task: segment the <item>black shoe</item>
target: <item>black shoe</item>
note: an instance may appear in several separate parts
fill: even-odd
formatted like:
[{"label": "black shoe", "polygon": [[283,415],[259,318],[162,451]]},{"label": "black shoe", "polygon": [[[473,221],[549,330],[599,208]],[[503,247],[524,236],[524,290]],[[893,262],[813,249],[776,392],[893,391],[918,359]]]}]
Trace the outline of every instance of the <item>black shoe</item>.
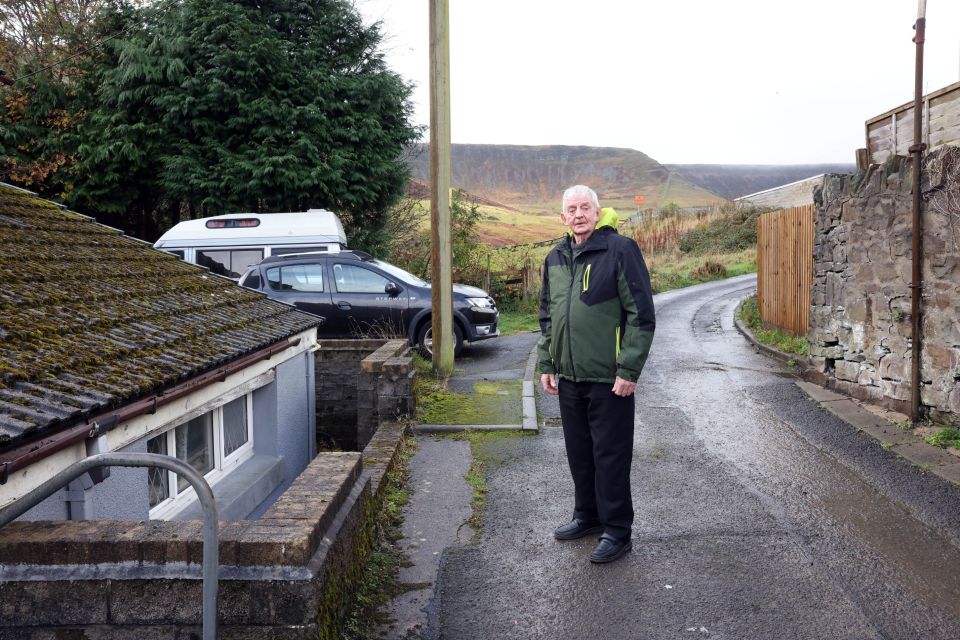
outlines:
[{"label": "black shoe", "polygon": [[599,523],[582,521],[578,519],[574,518],[571,522],[558,528],[554,532],[554,537],[558,540],[569,540],[578,539],[593,533],[598,533],[603,530],[603,526]]},{"label": "black shoe", "polygon": [[603,534],[598,544],[590,555],[590,561],[599,564],[608,563],[616,560],[632,549],[632,544],[630,539],[618,540],[608,534]]}]

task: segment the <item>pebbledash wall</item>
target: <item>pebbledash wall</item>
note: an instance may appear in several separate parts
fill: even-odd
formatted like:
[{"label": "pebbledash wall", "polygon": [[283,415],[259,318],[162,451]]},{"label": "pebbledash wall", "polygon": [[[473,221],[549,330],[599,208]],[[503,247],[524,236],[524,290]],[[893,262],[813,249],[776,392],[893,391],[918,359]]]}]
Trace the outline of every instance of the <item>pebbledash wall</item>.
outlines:
[{"label": "pebbledash wall", "polygon": [[[859,398],[870,400],[907,413],[911,396],[911,259],[912,161],[893,155],[883,166],[874,165],[856,175],[828,175],[816,193],[814,272],[809,335],[812,376],[822,383]],[[960,423],[960,213],[960,148],[944,147],[924,157],[922,178],[923,258],[921,401],[924,410],[937,420]]]}]

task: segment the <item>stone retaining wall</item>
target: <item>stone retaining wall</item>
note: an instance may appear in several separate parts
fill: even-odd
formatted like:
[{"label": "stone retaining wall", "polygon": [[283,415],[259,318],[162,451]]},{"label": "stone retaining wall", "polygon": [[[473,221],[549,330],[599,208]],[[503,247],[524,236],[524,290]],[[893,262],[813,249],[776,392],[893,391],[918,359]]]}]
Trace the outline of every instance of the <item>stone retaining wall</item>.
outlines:
[{"label": "stone retaining wall", "polygon": [[[201,601],[202,522],[196,521],[45,521],[11,523],[0,530],[0,640],[136,638],[140,640],[200,637]],[[220,522],[220,590],[218,606],[221,637],[252,639],[331,638],[333,626],[354,593],[365,558],[373,542],[373,517],[382,499],[384,476],[394,463],[403,434],[402,424],[386,423],[375,434],[363,452],[321,453],[259,521]]]},{"label": "stone retaining wall", "polygon": [[[816,193],[814,272],[809,338],[814,380],[843,392],[908,414],[911,394],[911,256],[912,164],[909,159],[893,156],[887,163],[854,175],[829,175]],[[960,210],[944,213],[945,195],[960,191],[960,149],[947,147],[925,157],[922,188],[923,202],[923,292],[922,313],[921,400],[925,410],[938,419],[950,422],[960,421],[960,224]]]},{"label": "stone retaining wall", "polygon": [[381,422],[411,414],[414,409],[412,384],[414,369],[407,340],[321,340],[321,348],[315,353],[317,426],[319,432],[332,438],[338,448],[356,450],[365,446]]}]

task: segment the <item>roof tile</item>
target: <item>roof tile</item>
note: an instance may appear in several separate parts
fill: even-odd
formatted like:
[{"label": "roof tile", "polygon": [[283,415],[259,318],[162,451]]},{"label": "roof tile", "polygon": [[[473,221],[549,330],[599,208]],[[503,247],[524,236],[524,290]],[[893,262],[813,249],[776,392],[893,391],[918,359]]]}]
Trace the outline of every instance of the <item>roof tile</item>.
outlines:
[{"label": "roof tile", "polygon": [[56,430],[109,407],[122,405],[316,326],[318,319],[241,287],[92,220],[21,190],[0,184],[0,335],[0,451],[41,432]]}]

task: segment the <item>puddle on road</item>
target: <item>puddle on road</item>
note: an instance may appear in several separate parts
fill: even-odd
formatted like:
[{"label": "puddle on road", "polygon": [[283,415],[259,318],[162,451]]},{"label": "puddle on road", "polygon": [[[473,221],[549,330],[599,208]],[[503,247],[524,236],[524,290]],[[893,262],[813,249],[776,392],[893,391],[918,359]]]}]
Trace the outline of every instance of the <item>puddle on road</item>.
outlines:
[{"label": "puddle on road", "polygon": [[960,617],[960,552],[946,537],[916,520],[908,511],[868,486],[863,486],[862,480],[844,467],[837,467],[836,474],[844,479],[842,483],[821,481],[813,494],[820,507],[845,533],[863,541],[899,569],[897,573],[898,581],[928,602],[932,602],[941,610]]}]

